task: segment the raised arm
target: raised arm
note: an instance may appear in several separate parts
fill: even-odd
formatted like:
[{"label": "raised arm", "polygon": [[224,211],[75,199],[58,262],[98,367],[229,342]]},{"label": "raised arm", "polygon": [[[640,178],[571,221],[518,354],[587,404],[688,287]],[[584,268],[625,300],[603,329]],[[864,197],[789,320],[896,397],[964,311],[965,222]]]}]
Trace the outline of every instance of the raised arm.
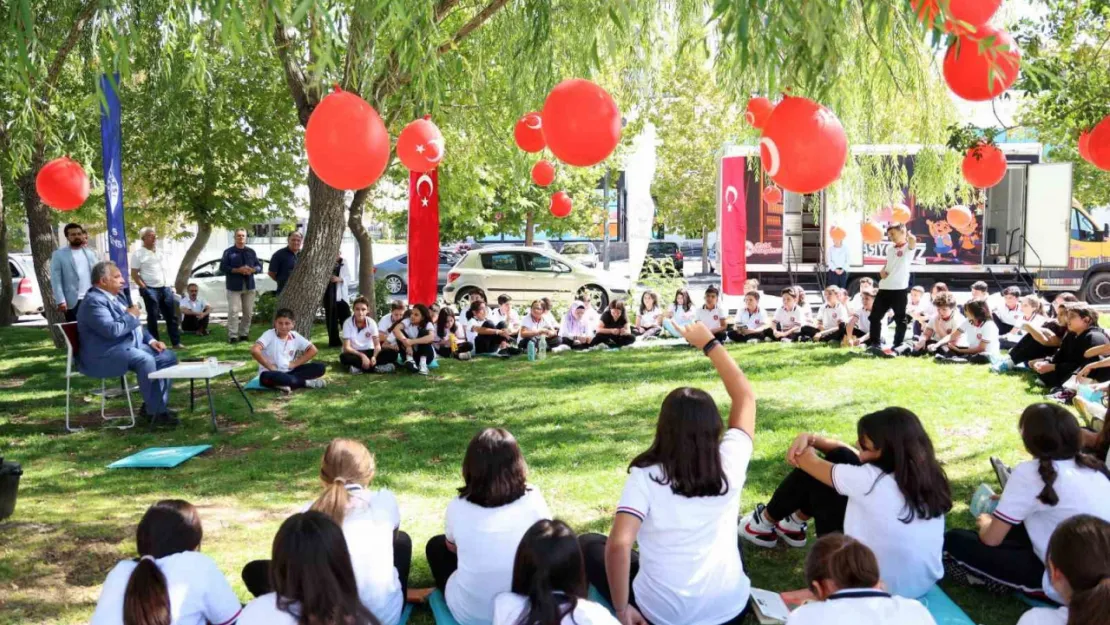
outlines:
[{"label": "raised arm", "polygon": [[[756,417],[756,403],[754,391],[750,382],[724,347],[718,344],[710,350],[707,354],[717,371],[731,399],[731,404],[728,421],[728,427],[742,430],[754,440]],[[710,342],[715,340],[713,334],[700,321],[675,329],[692,345],[703,350]]]}]

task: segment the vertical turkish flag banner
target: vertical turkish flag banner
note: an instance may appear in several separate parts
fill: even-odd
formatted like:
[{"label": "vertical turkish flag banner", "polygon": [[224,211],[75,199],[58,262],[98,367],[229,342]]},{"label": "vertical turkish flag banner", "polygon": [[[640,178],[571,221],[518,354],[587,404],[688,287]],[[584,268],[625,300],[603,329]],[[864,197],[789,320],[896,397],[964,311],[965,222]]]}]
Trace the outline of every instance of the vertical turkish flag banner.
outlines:
[{"label": "vertical turkish flag banner", "polygon": [[721,164],[719,207],[719,242],[719,262],[722,278],[722,292],[727,295],[744,295],[743,288],[746,277],[746,248],[747,224],[745,183],[746,157],[723,157]]},{"label": "vertical turkish flag banner", "polygon": [[439,254],[438,172],[433,170],[426,172],[410,172],[408,235],[408,298],[410,304],[420,303],[429,306],[437,299]]}]

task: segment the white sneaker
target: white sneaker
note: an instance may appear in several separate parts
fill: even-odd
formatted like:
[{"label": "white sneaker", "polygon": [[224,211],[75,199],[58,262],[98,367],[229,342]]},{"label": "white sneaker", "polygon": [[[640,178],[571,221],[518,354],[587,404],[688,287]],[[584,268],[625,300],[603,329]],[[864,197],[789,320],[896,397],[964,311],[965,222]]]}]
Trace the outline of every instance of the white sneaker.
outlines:
[{"label": "white sneaker", "polygon": [[305,384],[307,388],[313,388],[313,389],[326,387],[326,381],[320,377],[316,379],[306,380]]},{"label": "white sneaker", "polygon": [[772,548],[777,544],[778,536],[775,530],[775,526],[767,522],[763,518],[764,504],[758,504],[755,509],[749,516],[742,518],[739,524],[738,531],[740,538],[758,546],[766,548]]},{"label": "white sneaker", "polygon": [[350,373],[355,375],[360,374],[362,373],[362,369],[358,367],[352,366],[348,368]]},{"label": "white sneaker", "polygon": [[373,369],[377,373],[390,373],[395,371],[396,366],[390,363],[378,365]]},{"label": "white sneaker", "polygon": [[805,547],[807,543],[807,523],[796,519],[794,514],[791,515],[777,523],[774,528],[775,533],[790,547],[801,548]]},{"label": "white sneaker", "polygon": [[783,343],[788,344],[793,342],[793,340],[789,338],[782,338],[780,342]]},{"label": "white sneaker", "polygon": [[569,345],[561,344],[549,350],[553,353],[559,353],[572,350]]},{"label": "white sneaker", "polygon": [[472,357],[472,353],[470,352],[462,352],[458,353],[458,359],[464,361],[470,360]]},{"label": "white sneaker", "polygon": [[285,394],[289,394],[292,392],[292,388],[288,386],[276,386],[275,389]]},{"label": "white sneaker", "polygon": [[424,358],[420,358],[418,361],[418,374],[427,376],[429,372],[427,365]]}]

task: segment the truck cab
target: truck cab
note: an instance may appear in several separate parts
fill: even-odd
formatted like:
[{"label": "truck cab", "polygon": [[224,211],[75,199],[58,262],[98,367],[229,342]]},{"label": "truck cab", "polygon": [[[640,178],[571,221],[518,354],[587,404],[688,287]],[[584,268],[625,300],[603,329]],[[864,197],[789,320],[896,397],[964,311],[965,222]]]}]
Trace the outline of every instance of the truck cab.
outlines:
[{"label": "truck cab", "polygon": [[1038,274],[1036,284],[1039,289],[1053,292],[1072,291],[1091,304],[1102,305],[1110,304],[1110,225],[1099,220],[1087,209],[1073,201],[1070,216],[1070,243],[1067,269],[1044,271]]}]

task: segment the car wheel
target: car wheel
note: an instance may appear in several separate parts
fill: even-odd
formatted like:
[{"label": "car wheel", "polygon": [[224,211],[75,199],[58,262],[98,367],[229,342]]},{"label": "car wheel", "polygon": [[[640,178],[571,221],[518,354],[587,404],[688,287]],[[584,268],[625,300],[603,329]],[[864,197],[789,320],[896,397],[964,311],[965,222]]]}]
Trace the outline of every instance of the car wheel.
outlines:
[{"label": "car wheel", "polygon": [[458,306],[460,315],[465,313],[469,308],[473,294],[481,296],[483,300],[486,300],[485,295],[481,290],[473,287],[466,287],[459,291],[455,300],[456,306]]},{"label": "car wheel", "polygon": [[397,275],[390,275],[385,278],[385,283],[387,291],[392,295],[395,295],[401,293],[405,287],[403,280]]},{"label": "car wheel", "polygon": [[593,284],[582,287],[578,292],[578,296],[587,295],[587,300],[598,312],[602,312],[608,307],[609,299],[607,292],[602,288]]},{"label": "car wheel", "polygon": [[1086,301],[1091,304],[1096,305],[1103,305],[1110,304],[1110,272],[1103,272],[1092,275],[1088,281],[1086,289]]}]

